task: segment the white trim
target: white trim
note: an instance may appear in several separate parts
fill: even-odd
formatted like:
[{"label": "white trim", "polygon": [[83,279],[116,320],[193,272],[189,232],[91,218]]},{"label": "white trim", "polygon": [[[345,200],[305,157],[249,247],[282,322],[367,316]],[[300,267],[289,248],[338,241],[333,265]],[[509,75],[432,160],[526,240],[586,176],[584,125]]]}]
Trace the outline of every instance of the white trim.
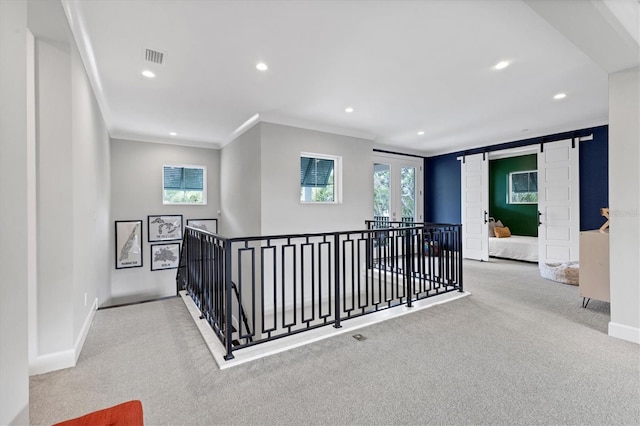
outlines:
[{"label": "white trim", "polygon": [[304,120],[287,117],[269,113],[261,113],[259,116],[259,121],[269,123],[317,131],[351,137],[364,139],[374,141],[376,137],[374,134],[357,130],[325,125]]},{"label": "white trim", "polygon": [[29,362],[36,359],[38,351],[38,329],[37,316],[38,312],[37,291],[37,204],[36,127],[35,67],[35,40],[31,31],[27,28],[27,82],[26,86],[27,96],[27,118],[26,147],[27,161],[26,165],[27,199],[27,290],[28,300],[27,304],[28,328],[28,356]]},{"label": "white trim", "polygon": [[34,360],[30,360],[29,365],[29,375],[36,375],[67,368],[74,367],[76,364],[83,347],[98,306],[98,299],[96,298],[85,320],[73,347],[69,349],[57,352],[39,356]]},{"label": "white trim", "polygon": [[613,322],[609,322],[608,327],[608,335],[612,337],[628,341],[633,343],[640,344],[640,328],[637,328],[622,324]]},{"label": "white trim", "polygon": [[260,114],[255,114],[247,120],[232,132],[230,136],[223,141],[220,145],[222,148],[228,144],[258,124],[260,123]]},{"label": "white trim", "polygon": [[167,139],[142,135],[126,132],[113,131],[110,134],[111,139],[126,140],[141,142],[162,144],[169,145],[173,145],[189,147],[219,150],[221,148],[220,144],[215,142],[197,141]]},{"label": "white trim", "polygon": [[[163,164],[162,169],[162,181],[161,196],[163,205],[175,205],[182,206],[187,205],[200,206],[204,206],[208,204],[207,167],[202,165],[191,165],[168,163],[170,164]],[[193,202],[169,202],[165,201],[164,197],[165,183],[165,167],[171,168],[194,169],[201,169],[203,173],[203,188],[202,192],[203,194],[203,198],[201,203]]]},{"label": "white trim", "polygon": [[[513,189],[513,174],[525,174],[529,175],[531,173],[536,173],[536,177],[538,172],[537,168],[534,170],[527,170],[510,172],[508,175],[508,187],[507,200],[507,204],[518,205],[530,205],[534,204],[537,205],[538,201],[532,202],[529,201],[525,202],[512,201]],[[528,193],[532,193],[534,191],[528,191]]]},{"label": "white trim", "polygon": [[[389,209],[389,220],[393,221],[398,220],[397,215],[394,217],[393,212],[400,212],[400,218],[402,217],[401,186],[401,175],[403,167],[414,167],[416,173],[414,181],[415,200],[414,213],[416,222],[422,222],[424,217],[424,173],[423,169],[424,163],[424,158],[419,158],[414,156],[373,151],[372,156],[372,167],[374,170],[376,164],[388,165],[390,178],[389,183],[391,192]],[[374,213],[372,205],[372,213]]]},{"label": "white trim", "polygon": [[492,160],[506,158],[511,158],[519,156],[529,155],[538,153],[540,144],[536,143],[537,144],[520,147],[488,152],[489,160]]},{"label": "white trim", "polygon": [[200,312],[191,298],[184,291],[180,291],[180,295],[192,317],[216,363],[221,370],[236,366],[268,356],[272,355],[338,335],[346,333],[393,318],[401,316],[471,295],[467,292],[450,292],[413,302],[413,307],[409,308],[405,305],[399,306],[341,322],[342,327],[337,329],[329,325],[283,338],[242,349],[233,352],[234,359],[227,361],[224,358],[226,350],[209,325],[206,320],[200,318]]},{"label": "white trim", "polygon": [[301,204],[309,205],[328,204],[342,204],[343,201],[342,196],[342,178],[343,174],[342,167],[342,157],[334,155],[324,154],[305,152],[301,152],[299,156],[300,158],[304,157],[308,158],[330,160],[334,162],[334,168],[333,172],[334,180],[334,201],[306,201],[300,200]]}]

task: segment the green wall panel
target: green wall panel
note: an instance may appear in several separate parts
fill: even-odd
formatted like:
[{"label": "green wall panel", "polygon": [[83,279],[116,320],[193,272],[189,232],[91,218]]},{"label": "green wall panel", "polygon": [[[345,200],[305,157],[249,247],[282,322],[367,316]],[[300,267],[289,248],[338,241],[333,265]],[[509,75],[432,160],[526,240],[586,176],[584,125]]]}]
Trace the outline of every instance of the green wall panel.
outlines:
[{"label": "green wall panel", "polygon": [[537,236],[538,229],[537,224],[537,214],[538,208],[537,204],[507,204],[508,179],[509,173],[520,171],[537,170],[537,154],[528,155],[495,160],[491,160],[489,166],[489,206],[490,216],[502,221],[504,225],[509,227],[512,234],[516,235],[531,236]]}]

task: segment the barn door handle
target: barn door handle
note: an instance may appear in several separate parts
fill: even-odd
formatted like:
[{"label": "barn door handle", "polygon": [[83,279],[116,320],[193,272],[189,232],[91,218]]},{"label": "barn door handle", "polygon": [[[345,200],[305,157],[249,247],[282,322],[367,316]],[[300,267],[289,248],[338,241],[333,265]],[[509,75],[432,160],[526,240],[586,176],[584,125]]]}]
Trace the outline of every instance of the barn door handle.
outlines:
[{"label": "barn door handle", "polygon": [[539,210],[538,212],[538,225],[539,227],[542,223],[540,219],[540,218],[542,214]]},{"label": "barn door handle", "polygon": [[485,209],[484,214],[484,223],[487,224],[488,222],[488,220],[487,215],[488,217],[488,213]]}]

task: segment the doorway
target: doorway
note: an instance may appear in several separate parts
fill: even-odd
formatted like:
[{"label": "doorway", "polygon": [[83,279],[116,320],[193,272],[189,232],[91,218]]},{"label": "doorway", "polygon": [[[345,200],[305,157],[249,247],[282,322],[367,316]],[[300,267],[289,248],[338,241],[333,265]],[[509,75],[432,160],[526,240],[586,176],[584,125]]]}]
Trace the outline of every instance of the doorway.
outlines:
[{"label": "doorway", "polygon": [[538,231],[537,242],[539,263],[575,261],[579,256],[579,163],[579,138],[544,143],[544,147],[535,145],[507,150],[470,155],[461,158],[463,245],[464,258],[486,261],[489,259],[488,221],[489,217],[488,183],[488,160],[537,153]]},{"label": "doorway", "polygon": [[373,187],[374,201],[373,210],[374,220],[380,221],[403,222],[407,223],[423,221],[423,160],[418,158],[387,154],[373,154]]}]

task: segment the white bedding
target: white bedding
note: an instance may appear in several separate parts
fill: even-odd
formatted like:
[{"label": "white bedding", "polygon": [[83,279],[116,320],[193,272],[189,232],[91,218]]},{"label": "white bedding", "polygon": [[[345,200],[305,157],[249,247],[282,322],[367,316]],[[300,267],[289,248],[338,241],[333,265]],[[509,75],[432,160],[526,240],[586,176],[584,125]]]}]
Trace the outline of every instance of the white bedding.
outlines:
[{"label": "white bedding", "polygon": [[499,238],[493,237],[489,238],[489,256],[513,259],[534,262],[538,262],[538,237],[520,236],[513,236],[506,238]]}]

